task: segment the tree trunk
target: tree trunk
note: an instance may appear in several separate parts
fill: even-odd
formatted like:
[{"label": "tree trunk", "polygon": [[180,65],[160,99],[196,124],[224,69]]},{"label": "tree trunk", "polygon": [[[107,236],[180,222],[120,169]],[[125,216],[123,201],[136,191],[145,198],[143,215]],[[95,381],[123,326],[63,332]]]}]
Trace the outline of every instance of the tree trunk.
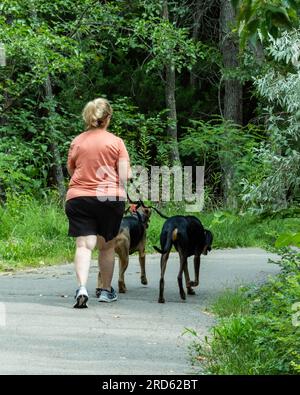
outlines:
[{"label": "tree trunk", "polygon": [[[235,13],[230,0],[221,0],[220,19],[220,43],[223,59],[223,64],[225,69],[234,71],[239,65],[239,58],[238,60],[239,51],[237,39],[232,32],[232,27],[235,21]],[[242,115],[243,111],[242,102],[242,84],[236,78],[226,78],[225,75],[224,81],[225,85],[223,117],[227,120],[235,123],[236,124],[242,124]],[[227,153],[224,153],[220,159],[221,165],[223,172],[223,183],[224,199],[227,206],[233,208],[237,207],[236,199],[232,191],[234,180],[234,165],[235,159],[231,153],[230,145],[228,147]]]},{"label": "tree trunk", "polygon": [[[63,172],[61,164],[61,158],[59,150],[57,144],[55,140],[55,136],[53,136],[52,129],[48,131],[51,139],[51,142],[49,147],[52,154],[53,161],[52,165],[53,169],[55,182],[58,190],[61,203],[65,200],[66,191]],[[44,83],[45,95],[46,100],[53,101],[53,92],[52,87],[51,80],[48,74]],[[33,2],[31,5],[31,11],[32,17],[36,22],[38,21],[37,17],[37,13]],[[50,109],[48,115],[51,116],[53,110]]]},{"label": "tree trunk", "polygon": [[[231,30],[235,20],[235,13],[230,0],[221,0],[220,20],[221,40],[220,44],[223,58],[223,64],[225,69],[232,70],[239,68],[239,58],[238,60],[239,51],[237,39],[233,34]],[[242,96],[242,85],[239,80],[232,78],[225,78],[224,111],[224,118],[232,121],[237,124],[242,124],[243,117]]]},{"label": "tree trunk", "polygon": [[[61,164],[61,158],[60,154],[55,138],[49,130],[51,138],[50,150],[52,154],[53,160],[53,165],[54,177],[55,181],[59,194],[61,202],[63,202],[65,197],[66,191],[63,172]],[[52,100],[53,98],[52,86],[50,76],[47,76],[46,80],[44,84],[46,96],[46,99]],[[49,116],[51,116],[51,110],[49,110]]]},{"label": "tree trunk", "polygon": [[[168,118],[170,123],[168,127],[168,134],[171,138],[171,150],[170,154],[172,163],[180,163],[179,151],[178,151],[177,128],[177,122],[176,99],[175,95],[176,85],[176,79],[175,68],[174,64],[170,63],[171,64],[165,65],[165,79],[166,77],[165,86],[165,94],[166,106],[168,110]],[[164,0],[163,7],[163,17],[165,20],[169,20],[168,5],[168,1]]]},{"label": "tree trunk", "polygon": [[[192,37],[194,41],[198,41],[200,26],[200,21],[203,14],[203,0],[197,0],[196,2],[194,15],[193,16],[193,22]],[[193,89],[196,90],[196,85],[197,79],[195,73],[194,74],[192,69],[190,75],[190,84]]]}]

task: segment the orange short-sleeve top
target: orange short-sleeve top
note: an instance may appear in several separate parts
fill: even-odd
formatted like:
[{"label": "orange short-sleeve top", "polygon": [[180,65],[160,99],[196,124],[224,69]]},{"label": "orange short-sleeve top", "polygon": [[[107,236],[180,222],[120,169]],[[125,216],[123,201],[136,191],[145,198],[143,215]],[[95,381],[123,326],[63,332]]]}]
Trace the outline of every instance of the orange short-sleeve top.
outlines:
[{"label": "orange short-sleeve top", "polygon": [[66,200],[82,196],[96,196],[103,197],[107,196],[126,197],[126,193],[124,187],[120,183],[118,171],[120,161],[125,161],[128,167],[128,175],[130,172],[130,165],[129,156],[125,145],[122,139],[107,131],[95,129],[81,133],[73,140],[70,147],[68,155],[68,167],[73,173],[69,185]]}]

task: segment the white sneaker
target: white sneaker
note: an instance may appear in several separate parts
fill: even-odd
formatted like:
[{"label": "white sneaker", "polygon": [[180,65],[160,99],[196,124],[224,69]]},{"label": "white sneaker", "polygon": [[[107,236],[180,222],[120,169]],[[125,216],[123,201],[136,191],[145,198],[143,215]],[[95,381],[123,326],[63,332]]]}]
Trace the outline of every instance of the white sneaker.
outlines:
[{"label": "white sneaker", "polygon": [[86,287],[82,286],[80,286],[76,291],[75,297],[76,301],[76,302],[73,307],[76,308],[87,308],[88,294]]}]

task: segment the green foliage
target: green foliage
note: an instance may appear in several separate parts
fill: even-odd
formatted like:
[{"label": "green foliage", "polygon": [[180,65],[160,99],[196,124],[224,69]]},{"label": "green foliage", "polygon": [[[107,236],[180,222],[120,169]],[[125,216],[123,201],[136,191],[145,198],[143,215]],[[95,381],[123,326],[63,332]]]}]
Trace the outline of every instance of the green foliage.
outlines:
[{"label": "green foliage", "polygon": [[[184,128],[188,131],[180,140],[180,148],[182,152],[182,155],[187,155],[190,153],[197,156],[204,164],[204,157],[212,152],[216,152],[218,156],[215,160],[224,155],[242,156],[247,151],[249,143],[253,145],[254,130],[252,135],[249,133],[251,126],[250,124],[247,129],[243,129],[239,126],[216,116],[215,118],[207,122],[200,120],[190,120],[192,126]],[[241,152],[241,149],[246,150]]]},{"label": "green foliage", "polygon": [[162,70],[167,65],[172,65],[179,74],[184,67],[191,69],[197,58],[204,58],[206,46],[200,42],[196,42],[189,37],[188,29],[179,27],[170,20],[163,17],[162,5],[163,1],[148,1],[142,3],[143,11],[142,18],[138,17],[132,19],[130,29],[130,34],[119,38],[117,42],[126,52],[130,48],[139,48],[148,52],[149,60],[146,65],[147,72],[154,70]]},{"label": "green foliage", "polygon": [[32,186],[32,181],[30,177],[19,170],[17,166],[18,160],[17,156],[10,155],[6,155],[2,152],[0,152],[0,179],[1,185],[0,183],[1,198],[3,199],[5,196],[5,191],[8,191],[16,193],[31,190]]},{"label": "green foliage", "polygon": [[263,138],[261,130],[253,125],[249,124],[245,127],[241,127],[219,117],[216,117],[210,121],[192,120],[189,122],[193,125],[185,128],[187,132],[179,141],[180,152],[183,158],[193,158],[194,163],[198,165],[204,165],[206,174],[206,184],[213,188],[212,194],[222,186],[222,176],[223,172],[222,163],[227,162],[234,163],[233,185],[231,193],[238,197],[242,190],[240,183],[245,176],[249,178],[253,175],[256,180],[259,176],[256,165],[254,168],[253,150]]},{"label": "green foliage", "polygon": [[299,31],[295,30],[289,33],[285,33],[278,39],[271,39],[271,43],[267,50],[272,57],[276,59],[276,63],[270,64],[263,74],[254,80],[259,93],[266,100],[266,107],[264,113],[268,123],[268,139],[259,146],[254,148],[252,157],[259,165],[261,177],[256,180],[249,180],[246,176],[243,182],[243,201],[255,212],[274,211],[286,208],[299,200],[300,192],[300,175],[299,171],[300,167],[299,122],[298,117],[300,98],[300,69],[298,45],[299,37]]},{"label": "green foliage", "polygon": [[[238,290],[229,294],[221,295],[214,304],[213,310],[223,317],[212,330],[211,336],[203,341],[198,337],[190,348],[193,364],[206,373],[211,374],[223,374],[227,375],[238,374],[252,375],[285,374],[299,374],[300,360],[300,328],[294,320],[294,311],[293,306],[299,301],[300,289],[300,254],[296,252],[289,252],[284,254],[280,263],[283,269],[282,273],[276,276],[258,288],[242,291]],[[233,309],[227,308],[231,301],[235,302]],[[196,332],[190,331],[196,336]]]},{"label": "green foliage", "polygon": [[[258,115],[253,126],[250,122],[244,129],[222,121],[214,116],[219,106],[218,94],[220,74],[224,73],[219,45],[218,19],[220,10],[217,2],[201,11],[202,18],[198,25],[191,22],[196,18],[194,2],[168,1],[169,16],[163,15],[163,1],[137,1],[100,2],[92,0],[22,0],[3,0],[0,6],[0,41],[5,44],[8,65],[0,69],[0,156],[9,158],[0,171],[2,196],[11,189],[18,193],[22,191],[40,196],[55,184],[54,170],[56,166],[51,149],[54,143],[58,147],[62,167],[67,183],[66,156],[71,139],[83,129],[80,114],[85,103],[94,97],[105,96],[114,104],[114,114],[110,129],[125,139],[133,164],[150,165],[168,165],[170,141],[167,137],[168,116],[165,110],[164,67],[170,65],[176,69],[176,94],[181,157],[186,164],[206,164],[206,208],[213,209],[222,206],[225,165],[226,161],[234,163],[232,194],[236,196],[241,209],[251,208],[259,212],[272,212],[297,201],[298,188],[299,148],[295,138],[298,132],[298,99],[297,31],[291,31],[277,40],[269,39],[270,45],[264,67],[245,50],[243,65],[235,71],[230,70],[225,76],[249,83],[254,77],[261,104],[255,109],[247,109],[246,119]],[[255,21],[258,17],[263,26],[269,9],[272,24],[281,4],[279,0],[270,9],[268,1],[260,5],[256,2],[234,2],[239,9],[240,28],[244,19],[255,28]],[[298,2],[282,3],[292,23],[294,17],[292,10]],[[46,94],[46,84],[50,80],[53,96]],[[268,107],[263,114],[259,114],[260,108],[268,102]],[[261,127],[258,123],[265,116],[269,117]],[[249,96],[253,88],[245,87]],[[197,39],[194,34],[198,28]]]},{"label": "green foliage", "polygon": [[[7,93],[12,96],[19,96],[29,89],[43,84],[48,76],[55,76],[82,68],[84,59],[88,54],[83,54],[77,41],[67,35],[62,33],[63,24],[50,26],[47,22],[49,15],[38,14],[39,9],[37,1],[31,0],[13,2],[4,0],[1,7],[3,12],[0,21],[0,40],[6,45],[6,49],[8,61],[8,69],[11,71],[10,78],[6,80],[4,86]],[[47,8],[52,16],[57,12],[57,7],[60,5],[56,2]],[[64,25],[65,33],[68,29],[67,21]]]},{"label": "green foliage", "polygon": [[141,165],[147,167],[154,164],[161,165],[168,164],[167,148],[168,140],[166,130],[168,123],[165,110],[152,116],[147,116],[139,112],[137,107],[132,104],[129,98],[118,99],[113,103],[114,111],[113,119],[111,125],[111,130],[125,140],[130,156],[133,165]]},{"label": "green foliage", "polygon": [[298,232],[294,233],[282,233],[277,239],[275,245],[276,248],[280,248],[288,246],[293,246],[300,247],[300,233]]},{"label": "green foliage", "polygon": [[[26,100],[22,109],[14,110],[10,113],[9,124],[0,125],[0,134],[1,138],[0,149],[0,156],[4,156],[8,159],[6,165],[1,169],[0,178],[4,187],[4,191],[12,190],[16,193],[23,192],[30,194],[42,195],[43,190],[47,190],[53,162],[52,154],[50,147],[54,137],[59,148],[60,154],[65,162],[69,145],[69,141],[64,136],[71,132],[76,133],[75,126],[77,122],[77,133],[81,130],[76,116],[63,112],[60,115],[54,110],[49,117],[40,115],[51,104],[48,102],[42,102],[38,107],[29,100]],[[75,132],[70,128],[69,119],[71,118],[75,119],[73,125]],[[6,180],[8,173],[11,178]],[[65,131],[65,134],[61,133],[61,129]]]},{"label": "green foliage", "polygon": [[[69,145],[72,138],[83,130],[83,124],[78,115],[72,114],[61,108],[58,113],[58,104],[54,101],[43,101],[38,107],[27,99],[22,109],[12,111],[8,125],[0,126],[1,141],[0,146],[0,160],[5,157],[5,162],[0,171],[0,179],[2,183],[3,194],[10,189],[16,192],[24,192],[41,196],[43,190],[47,190],[53,162],[52,152],[49,148],[54,138],[58,145],[63,165],[66,163]],[[114,112],[113,120],[111,124],[111,130],[124,139],[127,145],[133,165],[138,165],[148,166],[154,163],[160,165],[168,163],[167,148],[167,139],[165,131],[167,124],[164,111],[153,116],[146,116],[138,112],[137,107],[132,105],[127,97],[113,102]],[[39,115],[44,111],[51,114],[47,116]]]},{"label": "green foliage", "polygon": [[237,17],[238,29],[241,39],[242,47],[245,47],[246,41],[250,40],[254,45],[260,37],[265,40],[269,39],[270,35],[276,38],[283,29],[287,29],[298,24],[298,15],[300,7],[299,0],[274,0],[270,1],[252,0],[231,0],[232,4],[237,12]]}]

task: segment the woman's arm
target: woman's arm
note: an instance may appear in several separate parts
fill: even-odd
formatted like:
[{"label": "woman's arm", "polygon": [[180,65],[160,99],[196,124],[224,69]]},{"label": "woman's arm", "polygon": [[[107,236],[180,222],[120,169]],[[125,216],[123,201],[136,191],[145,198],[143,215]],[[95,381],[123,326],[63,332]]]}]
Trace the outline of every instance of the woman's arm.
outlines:
[{"label": "woman's arm", "polygon": [[75,169],[76,168],[70,168],[68,164],[67,166],[67,170],[71,178],[73,176]]},{"label": "woman's arm", "polygon": [[75,145],[74,140],[73,140],[70,146],[70,148],[68,154],[67,166],[67,170],[70,176],[72,177],[74,173],[76,167],[75,163],[74,150]]}]

